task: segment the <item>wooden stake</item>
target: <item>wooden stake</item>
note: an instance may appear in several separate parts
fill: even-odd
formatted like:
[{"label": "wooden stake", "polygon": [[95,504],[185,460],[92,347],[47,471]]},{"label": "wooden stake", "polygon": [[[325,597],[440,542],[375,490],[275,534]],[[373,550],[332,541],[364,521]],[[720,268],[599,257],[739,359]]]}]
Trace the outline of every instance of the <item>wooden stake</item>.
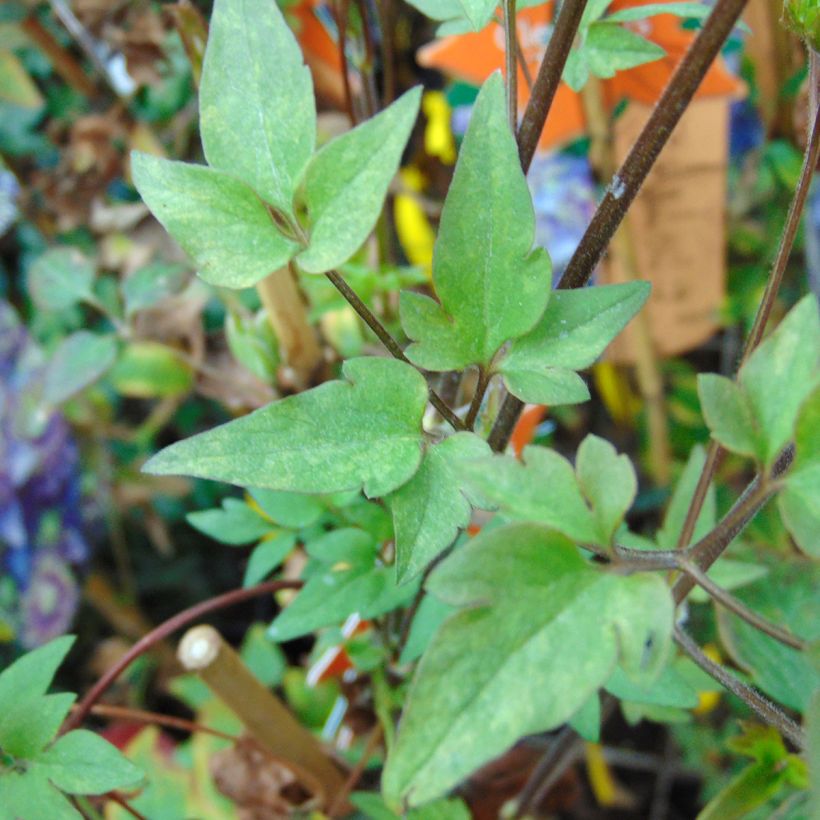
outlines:
[{"label": "wooden stake", "polygon": [[177,656],[184,669],[197,674],[208,686],[240,719],[251,734],[277,758],[290,768],[301,782],[314,792],[318,783],[322,790],[321,798],[325,806],[333,802],[345,783],[344,775],[326,753],[316,738],[300,724],[282,702],[255,677],[237,654],[211,625],[199,625],[188,630],[179,644]]}]

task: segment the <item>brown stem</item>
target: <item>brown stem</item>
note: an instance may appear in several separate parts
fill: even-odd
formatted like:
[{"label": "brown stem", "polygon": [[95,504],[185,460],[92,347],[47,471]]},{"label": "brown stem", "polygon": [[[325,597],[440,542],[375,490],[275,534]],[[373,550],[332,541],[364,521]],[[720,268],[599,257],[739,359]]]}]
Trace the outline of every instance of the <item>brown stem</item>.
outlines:
[{"label": "brown stem", "polygon": [[347,30],[347,24],[350,0],[342,0],[333,4],[338,33],[338,43],[339,57],[342,68],[342,75],[346,107],[351,126],[356,126],[357,122],[350,79],[346,48]]},{"label": "brown stem", "polygon": [[130,815],[138,820],[148,820],[148,818],[135,809],[122,795],[117,792],[111,792],[106,795],[106,798],[114,802]]},{"label": "brown stem", "polygon": [[383,87],[382,106],[387,107],[393,100],[395,96],[395,64],[393,32],[391,0],[376,0],[376,5],[378,16],[381,36],[382,56]]},{"label": "brown stem", "polygon": [[[394,357],[404,362],[414,366],[405,355],[401,347],[367,306],[350,287],[339,273],[331,270],[325,273],[327,277],[361,318],[370,328]],[[428,388],[430,402],[443,418],[456,430],[466,430],[465,425],[442,400],[434,390]]]},{"label": "brown stem", "polygon": [[341,815],[349,795],[354,790],[362,775],[369,761],[382,739],[383,731],[381,724],[377,723],[370,733],[360,759],[350,773],[348,778],[334,799],[327,812],[327,817],[332,818]]},{"label": "brown stem", "polygon": [[[712,12],[685,55],[663,93],[657,105],[607,191],[557,287],[564,289],[578,288],[586,284],[628,209],[719,51],[743,10],[747,0],[718,0]],[[502,405],[488,441],[495,452],[504,450],[523,406],[522,402],[509,394]],[[519,147],[523,165],[526,169],[533,154],[524,152],[525,145],[533,153],[541,130],[534,131],[527,121],[528,106],[519,134]],[[576,3],[564,3],[562,9],[574,7]],[[557,70],[556,87],[561,71]],[[534,90],[531,102],[537,98]],[[556,23],[556,35],[560,19]]]},{"label": "brown stem", "polygon": [[491,377],[483,366],[479,366],[478,378],[474,394],[465,421],[466,428],[470,430],[474,429],[476,419],[481,406],[482,401]]},{"label": "brown stem", "polygon": [[167,638],[176,631],[212,612],[258,597],[284,589],[296,589],[302,587],[302,582],[295,580],[277,580],[263,583],[253,587],[233,590],[206,600],[184,610],[153,629],[136,643],[112,666],[103,675],[81,700],[75,712],[71,714],[61,729],[62,734],[78,727],[87,716],[91,708],[97,701],[128,667],[139,657],[157,643]]},{"label": "brown stem", "polygon": [[505,39],[505,65],[508,118],[511,131],[516,136],[518,120],[517,109],[518,96],[517,85],[517,53],[516,0],[503,0],[503,16]]},{"label": "brown stem", "polygon": [[[235,736],[196,722],[151,711],[105,704],[96,704],[90,708],[90,714],[104,718],[128,720],[185,731],[191,733],[200,732],[234,742],[239,739]],[[80,706],[76,705],[71,708],[72,713],[78,710]]]},{"label": "brown stem", "polygon": [[[817,107],[796,189],[787,216],[776,255],[758,311],[744,349],[740,367],[744,364],[761,341],[782,280],[799,226],[801,216],[820,155],[820,107]],[[707,456],[683,525],[678,543],[679,547],[687,546],[692,534],[709,486],[721,456],[722,447],[713,439],[709,445]],[[816,86],[820,82],[820,70],[817,59],[813,56],[811,75]]]},{"label": "brown stem", "polygon": [[799,749],[805,748],[805,739],[799,726],[776,706],[751,687],[730,674],[727,670],[710,659],[680,626],[676,625],[674,631],[674,639],[678,645],[699,667],[745,703],[763,720],[773,726]]},{"label": "brown stem", "polygon": [[97,92],[97,88],[71,53],[58,42],[51,32],[46,29],[38,19],[30,15],[21,22],[20,27],[31,40],[47,55],[55,70],[69,86],[83,95],[94,98]]}]

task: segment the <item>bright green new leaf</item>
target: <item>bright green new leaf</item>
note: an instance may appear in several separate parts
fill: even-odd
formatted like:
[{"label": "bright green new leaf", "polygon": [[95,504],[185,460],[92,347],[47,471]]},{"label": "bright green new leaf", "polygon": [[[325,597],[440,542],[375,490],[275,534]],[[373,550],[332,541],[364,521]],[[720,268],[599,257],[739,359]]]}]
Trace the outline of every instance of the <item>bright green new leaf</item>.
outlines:
[{"label": "bright green new leaf", "polygon": [[404,149],[417,116],[422,88],[416,87],[405,94],[380,113],[325,145],[313,158],[307,168],[304,185],[304,200],[307,207],[310,239],[308,247],[297,256],[298,267],[309,273],[323,273],[346,262],[368,237],[380,214],[388,186],[395,175]]},{"label": "bright green new leaf", "polygon": [[[675,486],[663,520],[663,524],[657,534],[657,545],[662,549],[676,549],[689,507],[705,462],[705,450],[701,445],[693,447],[683,471]],[[692,542],[696,542],[710,531],[716,523],[716,500],[714,486],[710,483],[702,507],[693,531]]]},{"label": "bright green new leaf", "polygon": [[461,0],[408,0],[409,3],[420,11],[426,16],[431,19],[439,21],[451,20],[461,16],[464,10]]},{"label": "bright green new leaf", "polygon": [[584,56],[591,72],[599,78],[612,78],[618,71],[627,70],[664,57],[666,53],[662,47],[615,23],[601,20],[590,25],[582,47]]},{"label": "bright green new leaf", "polygon": [[[208,167],[173,161],[134,151],[131,156],[134,183],[143,199],[155,216],[191,257],[198,267],[200,276],[209,283],[231,288],[243,288],[253,285],[273,271],[285,265],[298,249],[297,243],[283,236],[276,227],[266,206],[253,190],[235,177]],[[246,147],[242,153],[251,154]]]},{"label": "bright green new leaf", "polygon": [[226,318],[224,327],[226,340],[229,349],[238,362],[263,381],[270,383],[276,382],[280,360],[278,340],[266,312],[263,310],[252,316],[245,317],[237,312],[230,312]]},{"label": "bright green new leaf", "polygon": [[294,533],[286,532],[273,538],[265,538],[258,544],[250,555],[243,580],[243,587],[249,587],[261,582],[272,572],[280,566],[285,559],[292,551],[296,544],[296,537]]},{"label": "bright green new leaf", "polygon": [[125,306],[126,315],[131,316],[140,311],[153,307],[162,301],[181,292],[189,278],[188,271],[184,265],[155,262],[138,269],[126,278],[120,286]]},{"label": "bright green new leaf", "polygon": [[21,759],[32,759],[53,739],[66,717],[76,697],[73,693],[65,693],[46,695],[31,695],[23,691],[18,694],[14,709],[3,713],[0,717],[0,746],[5,753]]},{"label": "bright green new leaf", "polygon": [[28,272],[28,286],[31,297],[37,306],[44,310],[61,310],[72,306],[81,301],[93,301],[94,297],[92,288],[95,277],[95,268],[91,261],[76,249],[68,247],[60,247],[50,249],[38,257]]},{"label": "bright green new leaf", "polygon": [[222,501],[222,507],[189,513],[186,518],[193,527],[213,539],[229,545],[241,545],[256,541],[271,532],[274,528],[272,523],[243,501],[235,498],[227,498]]},{"label": "bright green new leaf", "polygon": [[548,299],[551,267],[546,251],[534,247],[534,213],[529,191],[520,165],[515,141],[506,122],[503,81],[497,72],[486,81],[476,101],[442,213],[433,262],[433,280],[440,303],[418,293],[402,292],[400,305],[402,325],[413,342],[406,351],[409,358],[423,368],[438,371],[461,369],[471,364],[488,365],[504,342],[528,332],[542,315]]},{"label": "bright green new leaf", "polygon": [[194,381],[194,375],[191,366],[181,358],[173,348],[155,341],[139,341],[129,343],[124,349],[109,373],[109,381],[121,395],[137,398],[150,398],[181,395],[190,390]]},{"label": "bright green new leaf", "polygon": [[0,819],[5,820],[18,820],[18,818],[47,818],[51,820],[83,820],[83,815],[74,808],[65,796],[54,787],[37,767],[30,767],[24,773],[10,772],[0,775]]},{"label": "bright green new leaf", "polygon": [[531,445],[523,450],[523,463],[510,456],[493,456],[467,462],[460,469],[467,485],[488,502],[499,506],[503,513],[513,518],[540,523],[553,528],[579,543],[596,543],[597,530],[594,518],[579,487],[571,464],[556,452],[547,448]]},{"label": "bright green new leaf", "polygon": [[242,180],[268,202],[287,214],[292,214],[293,196],[315,147],[316,117],[311,76],[303,61],[301,51],[277,4],[268,0],[216,0],[210,22],[210,30],[204,61],[199,100],[202,144],[209,165]]},{"label": "bright green new leaf", "polygon": [[820,354],[820,320],[817,297],[809,293],[790,311],[771,335],[760,344],[739,372],[738,379],[748,399],[759,433],[758,456],[765,466],[771,465],[783,448],[792,439],[796,419],[802,403],[818,383]]},{"label": "bright green new leaf", "polygon": [[153,457],[143,469],[150,473],[189,475],[246,486],[306,493],[329,493],[362,488],[369,497],[380,497],[402,485],[415,473],[421,460],[422,427],[421,422],[428,395],[425,380],[413,367],[395,360],[374,357],[348,360],[341,369],[347,381],[330,381],[318,387],[271,404],[244,417],[172,445]]},{"label": "bright green new leaf", "polygon": [[478,31],[484,28],[492,18],[498,4],[496,0],[458,0],[464,15],[470,23],[474,31]]},{"label": "bright green new leaf", "polygon": [[350,614],[357,613],[363,618],[373,618],[408,603],[416,593],[418,584],[410,584],[400,587],[396,584],[392,568],[381,566],[376,562],[377,544],[369,534],[355,528],[336,529],[307,545],[309,555],[322,565],[321,569],[309,578],[294,600],[275,618],[268,631],[269,637],[278,642],[289,640],[322,627],[341,624]]},{"label": "bright green new leaf", "polygon": [[756,430],[751,408],[745,393],[735,381],[716,374],[698,374],[698,391],[705,420],[714,438],[727,449],[742,455],[754,457],[758,449]]},{"label": "bright green new leaf", "polygon": [[590,397],[587,387],[575,371],[591,366],[610,343],[642,307],[649,295],[650,285],[644,281],[621,284],[553,292],[543,316],[532,331],[513,341],[497,366],[509,391],[524,401],[552,405],[585,401]]},{"label": "bright green new leaf", "polygon": [[267,687],[277,686],[281,683],[288,664],[287,659],[280,647],[273,643],[267,638],[265,625],[261,623],[254,623],[246,630],[240,651],[240,656],[253,674],[258,679]]},{"label": "bright green new leaf", "polygon": [[100,378],[114,362],[118,347],[116,337],[109,335],[102,335],[80,330],[63,339],[55,351],[46,368],[44,387],[44,396],[47,401],[56,404],[63,402]]},{"label": "bright green new leaf", "polygon": [[581,444],[577,452],[576,469],[578,483],[592,510],[597,533],[596,543],[608,546],[634,500],[637,490],[637,480],[633,466],[626,455],[618,455],[615,449],[608,441],[593,435],[588,435]]},{"label": "bright green new leaf", "polygon": [[470,523],[471,505],[480,506],[481,500],[462,487],[463,482],[459,468],[460,462],[490,455],[490,449],[486,442],[472,433],[463,432],[452,436],[427,450],[421,466],[413,478],[388,498],[393,517],[395,537],[397,580],[402,583],[423,572],[427,565],[454,541],[459,529]]},{"label": "bright green new leaf", "polygon": [[503,526],[478,536],[447,559],[429,576],[428,591],[446,602],[464,609],[447,620],[422,658],[410,690],[396,742],[383,775],[383,790],[390,801],[416,805],[444,794],[477,767],[503,752],[520,737],[554,728],[569,719],[611,675],[618,661],[633,680],[650,682],[664,666],[669,649],[674,607],[663,578],[648,575],[616,576],[587,563],[569,541],[542,526],[528,523]]},{"label": "bright green new leaf", "polygon": [[33,765],[52,783],[63,791],[70,794],[92,795],[103,794],[111,790],[133,786],[143,779],[143,773],[127,759],[110,743],[91,731],[79,729],[60,737],[52,747],[36,756]]},{"label": "bright green new leaf", "polygon": [[816,389],[803,404],[799,412],[795,432],[795,453],[794,462],[786,478],[785,488],[779,494],[778,503],[783,521],[797,544],[805,553],[817,559],[820,555],[820,460],[820,389]]},{"label": "bright green new leaf", "polygon": [[253,499],[263,512],[280,526],[297,529],[310,526],[318,521],[325,512],[325,508],[321,501],[312,496],[252,488],[248,491]]},{"label": "bright green new leaf", "polygon": [[21,692],[31,697],[41,696],[46,693],[57,670],[75,641],[75,636],[67,635],[56,639],[20,657],[0,673],[0,716],[14,709]]}]

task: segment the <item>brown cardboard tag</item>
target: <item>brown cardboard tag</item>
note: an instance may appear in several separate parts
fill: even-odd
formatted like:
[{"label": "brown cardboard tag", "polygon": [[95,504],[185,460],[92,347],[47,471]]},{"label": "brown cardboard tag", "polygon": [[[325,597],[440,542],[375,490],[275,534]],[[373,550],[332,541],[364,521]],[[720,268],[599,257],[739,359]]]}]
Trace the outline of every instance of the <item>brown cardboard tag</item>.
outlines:
[{"label": "brown cardboard tag", "polygon": [[[725,296],[725,213],[728,142],[729,99],[723,98],[703,98],[692,101],[631,207],[626,225],[638,278],[652,282],[652,291],[647,305],[650,333],[656,352],[665,357],[685,352],[706,341],[719,326],[719,312]],[[615,153],[619,166],[651,113],[650,106],[632,101],[614,126]],[[618,242],[612,244],[599,272],[598,281],[603,284],[628,281],[629,270]],[[634,363],[635,330],[629,327],[609,346],[606,357],[618,363]]]}]

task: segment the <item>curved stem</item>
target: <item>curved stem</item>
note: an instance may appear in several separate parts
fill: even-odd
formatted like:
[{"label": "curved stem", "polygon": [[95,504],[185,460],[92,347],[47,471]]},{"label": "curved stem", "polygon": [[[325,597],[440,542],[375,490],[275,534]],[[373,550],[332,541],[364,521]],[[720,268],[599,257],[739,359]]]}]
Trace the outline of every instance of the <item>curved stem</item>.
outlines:
[{"label": "curved stem", "polygon": [[745,703],[763,720],[773,726],[799,749],[805,748],[805,740],[801,728],[776,706],[750,686],[737,679],[721,666],[710,659],[680,626],[676,625],[674,631],[674,639],[680,647],[699,667]]},{"label": "curved stem", "polygon": [[503,16],[505,39],[505,58],[506,90],[509,125],[514,137],[516,136],[518,123],[517,110],[517,40],[516,17],[516,0],[503,0]]},{"label": "curved stem", "polygon": [[97,682],[86,694],[61,728],[61,735],[78,727],[87,716],[95,703],[131,664],[154,645],[168,637],[176,631],[209,613],[264,595],[284,589],[296,589],[302,586],[302,581],[279,580],[263,583],[253,587],[233,590],[195,605],[179,613],[149,632],[129,649]]}]

